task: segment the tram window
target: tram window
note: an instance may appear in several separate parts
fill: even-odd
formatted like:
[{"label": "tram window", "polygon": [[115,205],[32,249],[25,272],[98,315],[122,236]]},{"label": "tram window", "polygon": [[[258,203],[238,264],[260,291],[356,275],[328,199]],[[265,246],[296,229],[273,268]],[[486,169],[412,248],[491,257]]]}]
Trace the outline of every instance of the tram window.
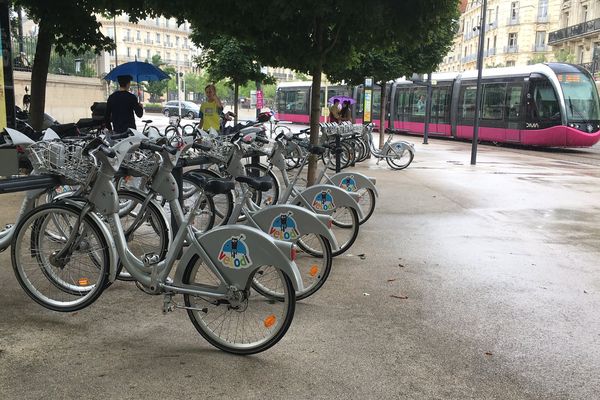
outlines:
[{"label": "tram window", "polygon": [[280,108],[281,112],[293,114],[304,114],[308,113],[308,89],[297,89],[290,91],[284,91],[282,94],[286,95],[281,97],[285,100],[283,100],[282,108]]},{"label": "tram window", "polygon": [[522,90],[522,86],[509,86],[507,92],[507,102],[506,100],[508,118],[513,120],[519,118],[521,104]]},{"label": "tram window", "polygon": [[[445,117],[447,113],[447,111],[449,100],[449,92],[448,88],[439,88],[439,97],[434,97],[433,111],[433,115],[437,115],[440,118],[440,122],[445,121]],[[436,113],[437,110],[437,114]]]},{"label": "tram window", "polygon": [[425,108],[427,93],[426,88],[414,88],[412,95],[411,102],[411,109],[413,115],[425,115],[426,106]]},{"label": "tram window", "polygon": [[535,81],[531,80],[530,93],[532,95],[535,106],[534,111],[537,115],[533,115],[540,119],[552,119],[557,114],[559,114],[559,104],[554,89],[549,81]]},{"label": "tram window", "polygon": [[476,86],[463,87],[461,99],[460,108],[459,112],[463,119],[474,119],[475,104],[476,90]]},{"label": "tram window", "polygon": [[505,97],[506,84],[502,83],[497,84],[485,84],[483,90],[483,103],[482,118],[487,119],[498,120],[503,119],[503,113]]}]

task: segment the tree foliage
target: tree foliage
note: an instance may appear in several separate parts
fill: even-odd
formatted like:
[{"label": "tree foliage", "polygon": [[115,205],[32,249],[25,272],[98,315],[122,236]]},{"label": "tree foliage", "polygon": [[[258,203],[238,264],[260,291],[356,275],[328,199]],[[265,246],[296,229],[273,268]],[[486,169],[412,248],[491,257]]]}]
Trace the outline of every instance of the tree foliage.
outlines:
[{"label": "tree foliage", "polygon": [[127,12],[132,20],[152,12],[145,9],[143,2],[138,2],[123,0],[13,0],[13,5],[23,7],[29,17],[39,25],[39,31],[38,40],[32,69],[30,118],[32,125],[36,130],[41,128],[45,103],[46,86],[50,55],[52,47],[61,55],[68,53],[79,54],[88,51],[93,51],[97,53],[112,50],[115,46],[114,42],[100,31],[100,24],[96,18],[97,13],[121,14]]}]

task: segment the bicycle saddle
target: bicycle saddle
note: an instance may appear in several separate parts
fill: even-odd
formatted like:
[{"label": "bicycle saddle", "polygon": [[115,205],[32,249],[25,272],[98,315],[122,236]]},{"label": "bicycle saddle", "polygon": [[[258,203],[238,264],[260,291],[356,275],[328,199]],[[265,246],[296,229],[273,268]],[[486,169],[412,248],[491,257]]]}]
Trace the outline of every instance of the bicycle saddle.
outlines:
[{"label": "bicycle saddle", "polygon": [[154,121],[152,120],[143,120],[140,122],[147,123],[151,123]]},{"label": "bicycle saddle", "polygon": [[257,178],[245,176],[239,176],[234,179],[239,182],[248,184],[251,187],[256,190],[263,192],[270,190],[272,187],[271,177],[257,177]]},{"label": "bicycle saddle", "polygon": [[203,188],[205,193],[212,195],[221,194],[225,194],[233,190],[235,186],[234,182],[224,179],[209,179],[205,176],[198,173],[191,172],[189,175],[193,178],[194,183]]}]

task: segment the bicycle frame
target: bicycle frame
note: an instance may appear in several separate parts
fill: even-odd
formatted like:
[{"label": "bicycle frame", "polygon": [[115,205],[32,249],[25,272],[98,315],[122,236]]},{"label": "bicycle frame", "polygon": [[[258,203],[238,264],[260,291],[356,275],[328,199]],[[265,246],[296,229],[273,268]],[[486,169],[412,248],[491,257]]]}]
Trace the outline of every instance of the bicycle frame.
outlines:
[{"label": "bicycle frame", "polygon": [[[114,232],[114,245],[121,261],[131,275],[153,293],[168,292],[218,298],[225,296],[232,290],[242,290],[247,287],[251,274],[262,265],[275,265],[290,277],[295,290],[302,290],[302,280],[295,263],[284,255],[291,253],[291,244],[275,240],[264,233],[252,228],[241,226],[217,228],[208,232],[200,234],[195,233],[191,227],[193,219],[198,211],[202,196],[197,199],[191,212],[185,217],[177,199],[177,185],[170,172],[174,164],[168,165],[169,159],[162,158],[165,164],[160,167],[152,182],[152,189],[162,194],[169,203],[179,228],[164,260],[156,262],[149,257],[143,264],[129,251],[118,213],[119,207],[117,192],[112,182],[113,177],[127,152],[132,149],[132,143],[139,143],[146,138],[138,134],[123,141],[114,146],[118,159],[115,165],[104,153],[96,152],[101,167],[89,196],[89,202],[95,205],[95,210],[106,216]],[[219,287],[205,287],[201,285],[184,285],[182,280],[185,269],[194,258],[199,256],[220,282]],[[234,240],[245,242],[248,251],[245,265],[238,264],[239,258],[226,251],[227,244]],[[183,255],[175,273],[174,283],[166,283],[166,279],[172,270],[186,241],[190,244]],[[205,250],[219,248],[219,252]],[[110,235],[106,238],[113,241]]]}]

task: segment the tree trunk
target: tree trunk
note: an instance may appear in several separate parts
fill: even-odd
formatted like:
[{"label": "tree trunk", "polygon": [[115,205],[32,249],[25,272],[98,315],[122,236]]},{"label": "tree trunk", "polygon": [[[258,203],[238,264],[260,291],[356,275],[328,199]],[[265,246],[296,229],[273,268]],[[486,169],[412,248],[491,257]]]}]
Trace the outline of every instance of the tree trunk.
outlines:
[{"label": "tree trunk", "polygon": [[[310,71],[313,78],[311,91],[310,118],[310,144],[319,145],[319,126],[321,110],[320,105],[320,89],[321,85],[322,63],[319,63]],[[307,185],[310,186],[314,184],[316,178],[317,166],[317,158],[315,155],[311,155],[309,159],[307,178]]]},{"label": "tree trunk", "polygon": [[235,115],[234,118],[234,126],[237,125],[238,121],[238,105],[239,89],[239,85],[236,83],[234,83],[234,111],[233,111]]},{"label": "tree trunk", "polygon": [[382,81],[381,88],[381,95],[380,118],[379,141],[379,148],[382,149],[385,142],[385,133],[386,119],[387,121],[386,114],[386,83]]},{"label": "tree trunk", "polygon": [[31,94],[30,113],[29,120],[34,130],[38,131],[42,129],[44,115],[47,77],[49,66],[50,57],[52,45],[52,39],[51,34],[42,18],[39,25],[39,32],[35,56],[31,76]]}]

